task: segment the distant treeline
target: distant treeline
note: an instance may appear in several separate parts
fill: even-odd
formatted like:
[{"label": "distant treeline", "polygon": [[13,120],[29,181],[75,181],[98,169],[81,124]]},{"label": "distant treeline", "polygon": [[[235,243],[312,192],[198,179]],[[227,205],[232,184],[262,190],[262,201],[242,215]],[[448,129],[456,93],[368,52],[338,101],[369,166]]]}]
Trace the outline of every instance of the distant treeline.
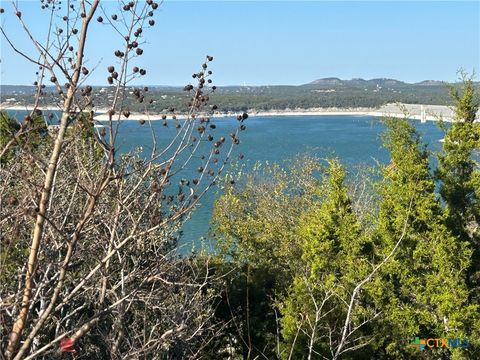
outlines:
[{"label": "distant treeline", "polygon": [[[449,94],[449,88],[454,85],[438,82],[426,82],[411,84],[389,79],[359,80],[344,81],[334,78],[318,80],[310,84],[298,86],[242,86],[220,87],[214,92],[208,95],[210,106],[217,105],[217,111],[225,112],[230,111],[244,111],[253,109],[259,111],[303,108],[346,108],[363,107],[374,108],[393,102],[446,105],[452,104]],[[131,111],[160,113],[172,108],[180,112],[186,111],[188,107],[189,94],[180,87],[149,87],[140,103],[136,97],[130,97],[126,99],[125,107]],[[33,103],[34,93],[34,87],[18,86],[2,86],[1,102],[10,99],[10,103],[28,104]],[[109,98],[114,97],[114,87],[93,87],[92,98],[93,105],[97,108],[108,108]],[[44,105],[50,105],[59,101],[59,96],[52,89],[46,88],[43,99]],[[475,87],[480,89],[480,83],[476,82]],[[144,90],[143,85],[140,89]],[[134,90],[133,86],[130,91]]]}]

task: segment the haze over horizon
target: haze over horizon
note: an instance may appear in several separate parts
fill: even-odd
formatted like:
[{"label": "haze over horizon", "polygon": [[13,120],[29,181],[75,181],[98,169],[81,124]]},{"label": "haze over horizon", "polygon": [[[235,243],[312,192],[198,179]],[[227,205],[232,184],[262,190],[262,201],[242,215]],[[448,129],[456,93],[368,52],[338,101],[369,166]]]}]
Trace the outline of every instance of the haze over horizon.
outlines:
[{"label": "haze over horizon", "polygon": [[[249,85],[302,85],[321,78],[336,77],[341,79],[364,78],[389,78],[411,83],[429,80],[453,82],[457,77],[457,70],[462,68],[469,72],[478,71],[480,62],[480,2],[339,2],[201,1],[195,2],[165,1],[156,17],[156,25],[145,32],[144,55],[135,63],[147,69],[147,76],[134,84],[182,86],[191,81],[191,74],[198,69],[206,54],[216,57],[212,65],[215,84],[222,86]],[[105,85],[106,67],[115,60],[113,54],[120,42],[118,36],[109,28],[95,22],[92,27],[93,44],[87,50],[89,68],[98,67],[91,75],[89,83],[93,85]],[[35,80],[35,68],[25,60],[19,60],[2,37],[0,79],[2,84],[27,85]],[[19,28],[18,21],[12,14],[11,4],[4,3],[5,13],[1,16],[2,25],[22,50],[32,49],[29,41]],[[24,17],[38,35],[44,26],[43,18],[49,14],[45,11],[40,11],[40,2],[18,1]],[[113,2],[107,2],[104,7],[113,7]]]}]

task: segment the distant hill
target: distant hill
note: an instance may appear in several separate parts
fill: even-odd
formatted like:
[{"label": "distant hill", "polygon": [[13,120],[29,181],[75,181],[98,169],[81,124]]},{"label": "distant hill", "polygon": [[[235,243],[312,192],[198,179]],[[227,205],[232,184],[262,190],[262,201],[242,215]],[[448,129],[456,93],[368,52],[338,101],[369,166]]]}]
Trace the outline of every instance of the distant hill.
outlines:
[{"label": "distant hill", "polygon": [[[387,86],[392,87],[399,86],[412,85],[399,80],[387,78],[376,78],[367,80],[362,78],[356,78],[349,80],[343,80],[338,78],[332,77],[315,80],[305,85],[330,86],[358,87],[367,87],[367,88],[380,86],[385,87]],[[427,80],[422,82],[426,84],[432,80]],[[441,81],[436,83],[442,83]]]},{"label": "distant hill", "polygon": [[443,85],[447,84],[447,83],[443,81],[431,80],[426,80],[416,83],[415,84],[415,85],[426,86],[432,86]]},{"label": "distant hill", "polygon": [[344,85],[344,81],[338,78],[332,77],[328,77],[330,78],[324,78],[316,80],[308,84],[314,85],[329,86],[335,86]]}]

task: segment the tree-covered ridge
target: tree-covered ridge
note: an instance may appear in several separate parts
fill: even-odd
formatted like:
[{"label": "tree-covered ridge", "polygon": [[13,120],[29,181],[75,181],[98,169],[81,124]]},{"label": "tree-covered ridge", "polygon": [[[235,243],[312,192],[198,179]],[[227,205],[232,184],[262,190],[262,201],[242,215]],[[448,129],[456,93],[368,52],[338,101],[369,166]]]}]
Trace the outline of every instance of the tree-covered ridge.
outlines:
[{"label": "tree-covered ridge", "polygon": [[[259,111],[272,110],[323,108],[333,107],[344,108],[366,107],[373,108],[389,103],[396,102],[417,104],[446,105],[452,105],[453,101],[449,95],[449,88],[447,83],[437,82],[424,82],[411,84],[389,79],[379,79],[365,80],[361,79],[347,80],[333,79],[336,81],[325,79],[308,84],[297,86],[219,86],[210,97],[211,103],[217,105],[217,110],[221,112],[255,110]],[[132,100],[127,101],[126,105],[131,111],[144,112],[148,103],[148,110],[152,113],[160,113],[172,107],[182,112],[188,110],[188,98],[181,87],[164,87],[148,86],[149,92],[142,103]],[[34,87],[19,87],[2,85],[2,102],[11,98],[10,104],[18,103],[22,105],[33,103]],[[98,108],[107,108],[109,98],[113,97],[114,87],[94,87],[92,91],[93,104]],[[46,87],[43,105],[51,105],[57,103],[56,91]],[[472,83],[473,88],[479,89],[480,83]],[[128,91],[133,92],[135,88],[131,87]],[[143,89],[144,85],[137,88]]]}]

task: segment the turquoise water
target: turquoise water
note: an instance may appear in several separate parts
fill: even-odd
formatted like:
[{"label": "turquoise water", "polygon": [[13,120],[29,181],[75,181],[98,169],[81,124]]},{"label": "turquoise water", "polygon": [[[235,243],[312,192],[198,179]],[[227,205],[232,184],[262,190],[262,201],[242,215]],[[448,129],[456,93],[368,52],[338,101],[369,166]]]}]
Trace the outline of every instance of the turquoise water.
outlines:
[{"label": "turquoise water", "polygon": [[[245,154],[243,162],[246,169],[251,168],[255,162],[260,161],[277,162],[281,163],[298,155],[309,154],[323,158],[331,156],[336,156],[349,168],[365,165],[370,167],[378,162],[383,163],[388,162],[388,154],[382,147],[379,136],[385,129],[379,118],[367,116],[334,116],[291,116],[249,117],[245,122],[247,128],[240,136],[241,143],[235,151]],[[190,220],[185,223],[183,230],[182,243],[187,244],[194,243],[207,234],[209,229],[209,223],[214,199],[219,193],[215,189],[202,199],[202,203],[192,215]],[[145,146],[150,143],[150,131],[146,126],[140,127],[137,122],[124,122],[120,133],[122,150],[129,150],[137,146]],[[439,150],[441,146],[440,140],[443,136],[435,122],[422,123],[415,121],[416,126],[431,150]],[[228,135],[237,125],[236,119],[221,118],[213,121],[217,125],[216,134]],[[155,122],[152,126],[158,136],[159,142],[166,141],[170,132],[161,126],[161,122]]]},{"label": "turquoise water", "polygon": [[[308,154],[320,157],[336,156],[348,167],[363,165],[373,165],[378,162],[383,163],[388,162],[388,153],[382,148],[379,136],[385,128],[378,118],[367,116],[336,116],[288,116],[250,117],[244,122],[248,129],[240,134],[241,143],[236,150],[237,154],[241,152],[245,155],[243,162],[248,170],[257,161],[277,162],[281,163],[297,155]],[[187,221],[183,229],[182,243],[186,244],[197,241],[208,232],[213,202],[218,193],[215,189],[202,199],[202,203],[192,215],[191,219]],[[151,147],[151,130],[148,125],[141,126],[135,121],[126,121],[121,124],[119,135],[120,152],[128,151],[140,146],[147,152]],[[439,140],[444,136],[433,121],[422,124],[415,120],[416,126],[431,150],[439,150],[441,146]],[[162,126],[162,121],[152,122],[152,127],[157,137],[159,147],[166,143],[175,131],[173,125],[166,128]],[[217,125],[216,134],[226,136],[235,129],[238,123],[234,118],[220,118],[212,121]]]},{"label": "turquoise water", "polygon": [[[241,136],[242,142],[238,150],[245,154],[245,164],[248,169],[257,161],[282,162],[298,155],[309,154],[323,158],[331,156],[337,157],[349,168],[365,165],[370,166],[378,162],[383,163],[388,162],[388,154],[381,144],[380,135],[385,129],[379,118],[367,116],[274,116],[270,117],[251,117],[246,120],[247,130]],[[215,194],[211,194],[208,198],[203,201],[202,207],[196,210],[189,222],[185,225],[183,238],[185,242],[195,241],[206,234],[209,227],[208,223],[210,218],[213,201]],[[442,135],[435,122],[429,122],[422,124],[415,120],[416,126],[431,150],[440,150]]]}]

